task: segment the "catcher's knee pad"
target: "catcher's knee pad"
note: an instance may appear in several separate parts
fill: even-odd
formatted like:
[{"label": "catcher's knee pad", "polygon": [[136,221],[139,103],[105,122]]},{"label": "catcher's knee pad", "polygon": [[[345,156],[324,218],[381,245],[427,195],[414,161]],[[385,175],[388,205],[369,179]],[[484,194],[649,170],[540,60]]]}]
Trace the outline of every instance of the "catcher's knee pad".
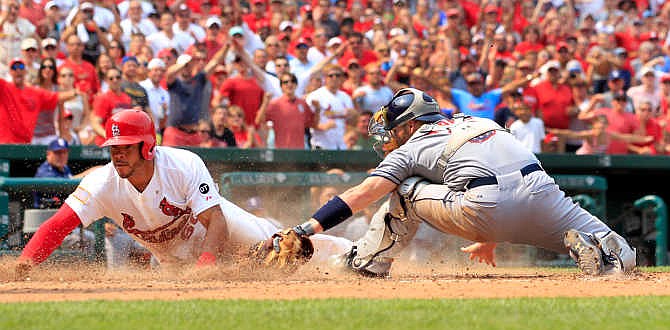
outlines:
[{"label": "catcher's knee pad", "polygon": [[410,220],[407,217],[399,218],[390,213],[389,206],[393,201],[387,201],[380,208],[373,217],[367,232],[363,237],[354,243],[354,247],[346,256],[346,264],[355,271],[368,275],[379,276],[384,276],[388,274],[394,256],[407,246],[416,233],[420,221]]},{"label": "catcher's knee pad", "polygon": [[636,266],[636,250],[629,245],[625,239],[613,231],[611,231],[604,233],[598,233],[594,235],[597,242],[598,242],[604,256],[603,261],[612,265],[615,270],[626,272],[631,272]]}]

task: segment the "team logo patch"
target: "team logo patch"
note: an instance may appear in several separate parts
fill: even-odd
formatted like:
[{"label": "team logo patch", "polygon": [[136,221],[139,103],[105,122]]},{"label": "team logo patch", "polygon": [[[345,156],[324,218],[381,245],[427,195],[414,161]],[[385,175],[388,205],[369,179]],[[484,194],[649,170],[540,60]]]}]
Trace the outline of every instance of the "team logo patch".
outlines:
[{"label": "team logo patch", "polygon": [[112,124],[111,131],[112,129],[112,136],[115,137],[120,136],[120,130],[117,124]]},{"label": "team logo patch", "polygon": [[201,194],[206,194],[208,193],[210,189],[208,185],[206,183],[202,183],[199,187],[199,190]]}]

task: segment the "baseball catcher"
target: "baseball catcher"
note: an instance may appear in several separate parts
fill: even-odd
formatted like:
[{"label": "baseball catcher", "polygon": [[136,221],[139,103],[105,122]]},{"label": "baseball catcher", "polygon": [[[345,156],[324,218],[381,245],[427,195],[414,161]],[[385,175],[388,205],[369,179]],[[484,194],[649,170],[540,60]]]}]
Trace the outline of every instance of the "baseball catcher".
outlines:
[{"label": "baseball catcher", "polygon": [[635,250],[619,235],[600,220],[583,209],[564,194],[542,167],[535,155],[524,147],[514,136],[491,120],[459,114],[452,119],[444,118],[434,98],[417,89],[407,88],[398,91],[389,103],[378,111],[370,121],[369,133],[379,139],[378,149],[385,153],[384,158],[367,179],[327,202],[306,222],[293,229],[297,232],[309,235],[330,229],[374,202],[390,194],[390,198],[372,218],[368,232],[334,263],[363,275],[388,277],[394,258],[415,235],[420,222],[424,221],[441,231],[477,242],[461,250],[472,258],[495,266],[494,250],[498,241],[533,245],[561,253],[569,253],[584,273],[593,275],[632,271],[636,265]]}]

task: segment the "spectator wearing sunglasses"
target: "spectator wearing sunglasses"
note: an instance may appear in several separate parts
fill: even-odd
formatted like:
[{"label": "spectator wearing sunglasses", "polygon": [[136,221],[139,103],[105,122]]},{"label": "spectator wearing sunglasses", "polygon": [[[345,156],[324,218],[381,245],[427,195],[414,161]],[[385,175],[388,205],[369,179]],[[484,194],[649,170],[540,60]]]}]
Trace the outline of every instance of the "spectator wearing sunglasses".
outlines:
[{"label": "spectator wearing sunglasses", "polygon": [[356,115],[353,103],[349,95],[340,90],[345,79],[344,71],[339,65],[329,64],[324,67],[323,72],[325,82],[324,86],[319,88],[307,95],[306,100],[308,104],[313,104],[314,99],[319,102],[319,109],[312,109],[315,112],[320,110],[320,116],[318,124],[312,130],[312,134],[311,143],[312,147],[317,149],[338,150],[345,150],[346,146],[344,142],[344,137],[347,119],[349,119]]},{"label": "spectator wearing sunglasses", "polygon": [[312,100],[312,104],[316,111],[312,112],[310,108],[304,100],[296,96],[296,90],[298,82],[297,77],[293,74],[286,72],[279,76],[282,92],[282,96],[276,98],[269,102],[268,106],[259,111],[255,121],[257,125],[261,125],[269,121],[273,122],[275,134],[275,147],[279,149],[304,149],[305,145],[304,133],[306,128],[314,127],[314,124],[318,122],[320,114],[318,100]]},{"label": "spectator wearing sunglasses", "polygon": [[66,92],[56,92],[45,90],[41,88],[29,86],[25,83],[26,65],[22,59],[16,58],[9,62],[11,83],[0,78],[0,118],[5,118],[6,120],[0,122],[0,143],[16,143],[27,144],[31,142],[39,113],[45,111],[49,111],[53,112],[59,102],[71,99],[78,95],[79,91],[75,90]]}]

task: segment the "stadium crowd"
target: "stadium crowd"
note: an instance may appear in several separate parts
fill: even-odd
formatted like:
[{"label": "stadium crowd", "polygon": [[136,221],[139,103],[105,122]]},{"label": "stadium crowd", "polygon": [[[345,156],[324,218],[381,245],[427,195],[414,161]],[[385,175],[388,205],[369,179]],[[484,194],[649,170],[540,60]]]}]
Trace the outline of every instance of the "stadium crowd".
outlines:
[{"label": "stadium crowd", "polygon": [[115,0],[2,0],[0,23],[0,115],[0,143],[48,144],[60,137],[70,144],[100,144],[105,138],[105,122],[117,111],[131,108],[142,109],[152,116],[163,145],[176,146],[353,150],[368,149],[373,142],[367,135],[367,121],[378,108],[388,102],[396,90],[409,86],[425,90],[437,99],[445,115],[460,113],[493,119],[513,132],[533,152],[568,152],[580,154],[669,154],[670,148],[667,125],[670,94],[670,4],[660,0],[410,0],[251,0],[247,1]]}]

